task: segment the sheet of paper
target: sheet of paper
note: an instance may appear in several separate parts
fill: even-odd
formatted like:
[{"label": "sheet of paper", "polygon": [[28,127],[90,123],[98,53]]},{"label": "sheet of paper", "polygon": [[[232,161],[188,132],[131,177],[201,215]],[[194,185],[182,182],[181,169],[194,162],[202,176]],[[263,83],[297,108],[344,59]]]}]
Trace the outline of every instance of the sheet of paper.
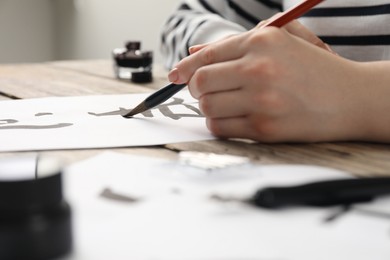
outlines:
[{"label": "sheet of paper", "polygon": [[[73,208],[74,218],[75,252],[65,260],[98,259],[211,260],[267,260],[271,259],[286,260],[372,259],[381,260],[390,259],[390,218],[362,214],[358,211],[352,210],[339,214],[339,207],[321,209],[311,208],[297,208],[275,211],[256,208],[240,203],[222,203],[211,200],[209,196],[216,193],[238,196],[246,196],[253,193],[255,189],[268,185],[289,185],[310,181],[349,177],[345,173],[332,169],[303,165],[265,166],[248,164],[240,166],[210,171],[180,165],[175,161],[170,161],[112,153],[105,153],[71,166],[66,170],[64,183],[67,198]],[[390,207],[390,200],[384,200],[381,207]]]},{"label": "sheet of paper", "polygon": [[56,97],[22,100],[0,101],[0,152],[9,151],[44,150],[55,149],[90,148],[117,147],[155,145],[170,143],[214,139],[205,126],[205,120],[198,108],[198,104],[190,95],[188,91],[182,91],[157,108],[138,115],[134,118],[126,119],[121,116],[144,100],[148,94],[113,95],[97,96],[63,97]]}]

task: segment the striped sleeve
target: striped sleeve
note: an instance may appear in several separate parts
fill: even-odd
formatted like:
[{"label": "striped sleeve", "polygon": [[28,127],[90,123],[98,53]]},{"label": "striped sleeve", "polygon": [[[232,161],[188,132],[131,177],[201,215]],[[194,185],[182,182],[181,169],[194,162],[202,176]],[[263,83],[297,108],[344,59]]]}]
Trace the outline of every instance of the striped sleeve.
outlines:
[{"label": "striped sleeve", "polygon": [[[342,1],[336,0],[328,0],[323,3],[306,14],[299,21],[320,37],[323,41],[332,46],[332,49],[344,57],[353,60],[362,61],[385,60],[390,60],[390,0],[372,0],[368,1],[352,0],[346,0]],[[290,0],[291,5],[297,1]]]},{"label": "striped sleeve", "polygon": [[168,19],[162,29],[160,45],[166,68],[170,69],[180,60],[189,54],[187,49],[193,45],[211,42],[218,40],[230,35],[240,33],[252,28],[259,22],[282,10],[282,0],[184,0],[172,15]]}]

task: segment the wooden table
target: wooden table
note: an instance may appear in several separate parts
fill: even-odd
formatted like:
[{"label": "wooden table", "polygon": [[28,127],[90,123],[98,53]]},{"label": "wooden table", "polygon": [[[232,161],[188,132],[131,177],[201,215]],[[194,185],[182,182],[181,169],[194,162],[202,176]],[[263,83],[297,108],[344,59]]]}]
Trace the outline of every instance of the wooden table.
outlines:
[{"label": "wooden table", "polygon": [[[121,152],[157,156],[172,159],[176,158],[177,153],[181,151],[198,151],[247,156],[257,163],[264,164],[305,164],[331,167],[343,170],[358,176],[390,176],[390,145],[386,144],[349,142],[302,144],[264,144],[246,140],[214,140],[212,141],[168,144],[162,146],[109,149]],[[102,94],[122,94],[146,92],[162,87],[167,83],[166,77],[167,73],[160,67],[154,67],[154,82],[147,84],[136,84],[116,79],[113,73],[112,62],[108,60],[93,60],[91,61],[67,61],[32,64],[22,64],[0,65],[0,100],[34,98],[52,96],[68,96]],[[103,151],[103,149],[88,149],[83,150],[51,151],[41,152],[45,154],[51,154],[59,157],[67,164],[92,156]],[[1,156],[9,155],[4,152]]]}]

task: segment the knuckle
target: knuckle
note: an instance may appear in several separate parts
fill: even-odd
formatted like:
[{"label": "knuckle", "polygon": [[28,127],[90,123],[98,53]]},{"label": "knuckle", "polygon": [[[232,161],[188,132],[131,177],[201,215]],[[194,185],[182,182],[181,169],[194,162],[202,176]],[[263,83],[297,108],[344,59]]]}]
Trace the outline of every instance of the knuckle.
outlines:
[{"label": "knuckle", "polygon": [[257,106],[261,107],[262,111],[266,112],[269,111],[275,114],[283,110],[285,104],[282,97],[281,96],[278,92],[270,89],[267,90],[262,92],[256,95],[253,95],[253,100],[256,106]]},{"label": "knuckle", "polygon": [[214,120],[214,119],[207,118],[206,121],[206,125],[209,130],[213,135],[218,136],[222,136],[222,130],[220,126],[218,124],[218,120]]},{"label": "knuckle", "polygon": [[199,99],[199,95],[197,91],[195,86],[193,86],[190,82],[188,85],[188,89],[192,97],[196,99]]},{"label": "knuckle", "polygon": [[254,134],[255,138],[254,139],[260,140],[266,142],[272,142],[277,141],[279,134],[279,129],[277,126],[276,121],[271,118],[264,118],[260,120],[256,119],[252,120],[252,127]]},{"label": "knuckle", "polygon": [[[275,60],[270,57],[265,56],[251,62],[247,62],[243,65],[237,69],[241,74],[246,76],[246,78],[251,79],[252,79],[256,82],[260,81],[265,83],[270,82],[277,79],[279,76],[278,67]],[[252,57],[248,57],[249,60]]]},{"label": "knuckle", "polygon": [[196,88],[200,96],[206,92],[206,86],[208,75],[207,69],[201,68],[195,72],[191,81],[191,82]]},{"label": "knuckle", "polygon": [[202,59],[203,63],[207,65],[215,62],[215,49],[211,46],[206,47],[208,48],[204,48],[202,55]]},{"label": "knuckle", "polygon": [[265,37],[270,43],[274,44],[276,42],[278,42],[287,35],[285,31],[280,29],[281,28],[271,27],[267,27],[266,29],[265,27],[264,34],[267,36]]},{"label": "knuckle", "polygon": [[210,102],[210,99],[208,95],[204,95],[206,96],[202,96],[199,100],[199,108],[203,115],[207,117],[211,117],[213,116],[212,109],[212,102]]},{"label": "knuckle", "polygon": [[256,46],[261,44],[265,41],[264,37],[265,38],[263,34],[258,32],[254,32],[247,37],[246,41],[246,45],[250,46]]},{"label": "knuckle", "polygon": [[247,41],[250,47],[251,46],[263,46],[261,47],[267,46],[271,46],[280,41],[280,38],[283,37],[283,31],[278,28],[271,27],[267,27],[260,30],[256,30],[248,36]]}]

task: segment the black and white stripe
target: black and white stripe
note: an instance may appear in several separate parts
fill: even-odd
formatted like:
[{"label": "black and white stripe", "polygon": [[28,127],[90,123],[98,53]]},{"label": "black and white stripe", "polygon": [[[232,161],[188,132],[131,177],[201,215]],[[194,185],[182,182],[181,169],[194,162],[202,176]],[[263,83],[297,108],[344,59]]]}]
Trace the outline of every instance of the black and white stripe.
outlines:
[{"label": "black and white stripe", "polygon": [[326,5],[320,6],[306,14],[300,19],[302,23],[313,31],[325,42],[332,46],[333,49],[341,55],[347,58],[361,61],[384,60],[390,60],[390,1],[379,0],[363,1],[353,1],[349,0],[343,7],[339,4],[332,5],[334,1],[325,1]]},{"label": "black and white stripe", "polygon": [[[177,10],[167,21],[162,32],[161,42],[162,52],[166,58],[166,67],[170,68],[177,62],[188,54],[188,47],[197,44],[216,40],[234,33],[239,33],[251,29],[259,22],[302,1],[300,0],[183,0]],[[301,22],[320,37],[342,56],[356,60],[390,60],[390,0],[372,0],[368,1],[356,0],[326,0],[301,18]]]},{"label": "black and white stripe", "polygon": [[[318,8],[311,11],[304,15],[304,18],[311,18],[320,19],[329,18],[330,21],[334,20],[334,22],[345,23],[352,19],[360,22],[363,26],[367,26],[367,24],[373,24],[373,30],[369,31],[361,30],[360,34],[356,35],[357,30],[352,34],[346,31],[341,35],[338,33],[333,33],[328,31],[326,35],[320,36],[324,41],[332,45],[350,45],[354,46],[359,45],[359,46],[380,45],[390,45],[390,24],[388,24],[388,30],[382,30],[383,26],[380,21],[386,20],[386,16],[390,17],[390,4],[382,4],[380,5],[350,7],[330,7]],[[338,21],[334,19],[338,17]]]}]

